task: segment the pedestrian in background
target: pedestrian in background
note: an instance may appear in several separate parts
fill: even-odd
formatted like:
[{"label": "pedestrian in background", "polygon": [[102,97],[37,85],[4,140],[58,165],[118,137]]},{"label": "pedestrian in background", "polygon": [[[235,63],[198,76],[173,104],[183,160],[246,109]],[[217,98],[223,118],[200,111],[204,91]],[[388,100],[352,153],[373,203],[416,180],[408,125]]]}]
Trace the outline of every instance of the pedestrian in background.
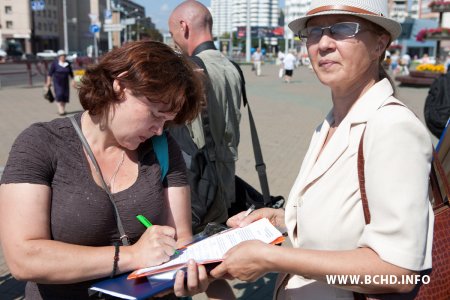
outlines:
[{"label": "pedestrian in background", "polygon": [[58,114],[63,117],[66,113],[65,106],[69,102],[70,94],[70,89],[69,78],[72,78],[72,85],[75,86],[75,82],[73,80],[74,76],[72,68],[71,63],[66,60],[66,52],[63,50],[58,50],[57,55],[57,59],[53,61],[50,66],[47,78],[46,87],[50,88],[53,80],[54,93],[55,95],[55,101],[57,106]]},{"label": "pedestrian in background", "polygon": [[258,47],[251,57],[254,67],[255,71],[257,76],[261,76],[262,71],[261,68],[262,68],[263,54],[261,53],[261,49]]},{"label": "pedestrian in background", "polygon": [[284,65],[283,61],[285,57],[285,55],[282,51],[278,51],[276,62],[276,65],[280,67],[279,68],[278,77],[281,79],[283,77],[284,73]]},{"label": "pedestrian in background", "polygon": [[[162,134],[167,123],[178,124],[194,119],[198,115],[203,92],[201,78],[190,62],[163,43],[148,41],[128,43],[105,54],[99,64],[88,66],[79,89],[80,102],[85,111],[70,118],[58,118],[53,121],[33,124],[18,136],[12,148],[0,182],[0,235],[3,254],[12,275],[19,280],[27,281],[25,295],[26,299],[89,299],[88,288],[97,281],[148,266],[155,266],[167,261],[177,248],[192,238],[190,202],[185,163],[177,143],[167,134],[169,166],[166,176],[161,179],[161,169],[152,146],[152,137]],[[187,285],[183,276],[174,283],[184,295],[197,292],[208,284],[205,267],[190,263],[187,272]],[[98,164],[94,164],[71,121],[78,125]],[[150,219],[154,226],[147,229],[134,217],[140,213]]]},{"label": "pedestrian in background", "polygon": [[[257,241],[248,241],[241,243],[227,252],[224,261],[210,272],[215,277],[230,276],[251,282],[269,272],[280,272],[273,299],[345,299],[378,298],[376,294],[398,294],[381,296],[381,299],[412,299],[418,290],[416,284],[402,282],[401,278],[417,276],[423,271],[429,272],[431,267],[434,214],[428,197],[428,185],[432,151],[432,144],[428,133],[421,121],[394,96],[394,85],[381,65],[390,42],[399,36],[402,26],[396,21],[388,18],[388,0],[341,0],[337,5],[335,0],[311,0],[310,12],[288,24],[305,42],[315,72],[321,83],[330,88],[333,107],[323,122],[316,128],[284,211],[268,208],[257,210],[247,216],[242,212],[228,221],[231,227],[244,226],[265,216],[277,227],[286,227],[292,247],[278,247]],[[361,281],[332,284],[328,280],[330,274],[355,277],[394,276],[395,281],[365,283]],[[358,175],[358,154],[363,155],[364,161],[361,167],[365,175],[364,190]],[[363,208],[362,196],[366,194],[370,215],[369,219]],[[360,144],[364,152],[359,152]]]},{"label": "pedestrian in background", "polygon": [[285,57],[283,61],[284,69],[285,71],[284,82],[289,83],[291,82],[294,70],[296,66],[297,59],[295,55],[294,56],[295,51],[294,50],[290,50],[288,54]]}]

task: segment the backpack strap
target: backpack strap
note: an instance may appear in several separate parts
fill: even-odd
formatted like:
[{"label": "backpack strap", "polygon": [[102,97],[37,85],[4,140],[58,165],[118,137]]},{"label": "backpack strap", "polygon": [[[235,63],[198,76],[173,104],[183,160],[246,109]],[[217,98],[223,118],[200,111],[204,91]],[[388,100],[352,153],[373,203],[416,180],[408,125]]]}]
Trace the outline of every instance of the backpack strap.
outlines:
[{"label": "backpack strap", "polygon": [[161,181],[165,181],[164,180],[167,174],[169,167],[169,159],[168,144],[167,137],[165,132],[163,132],[163,134],[159,136],[153,136],[151,139],[154,151],[159,164],[161,169]]}]

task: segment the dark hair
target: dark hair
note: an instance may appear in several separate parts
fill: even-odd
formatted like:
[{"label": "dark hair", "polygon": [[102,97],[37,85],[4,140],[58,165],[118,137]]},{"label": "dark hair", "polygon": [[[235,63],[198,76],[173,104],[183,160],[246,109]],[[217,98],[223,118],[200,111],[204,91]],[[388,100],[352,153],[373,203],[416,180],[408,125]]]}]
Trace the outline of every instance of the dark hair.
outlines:
[{"label": "dark hair", "polygon": [[396,92],[395,83],[393,79],[388,74],[383,66],[383,63],[385,59],[386,55],[386,51],[392,41],[392,38],[389,32],[381,26],[368,20],[363,18],[358,18],[361,19],[369,26],[370,30],[376,34],[380,35],[384,34],[390,37],[389,42],[388,42],[384,51],[383,55],[381,55],[379,59],[378,67],[379,73],[378,71],[379,80],[381,80],[385,78],[388,79],[392,87],[394,92],[394,96],[396,96]]},{"label": "dark hair", "polygon": [[379,61],[379,67],[378,65],[379,71],[379,80],[385,79],[386,78],[390,83],[393,89],[393,96],[396,97],[397,93],[396,86],[394,81],[389,74],[388,74],[383,66],[383,63],[386,57],[386,53],[387,49],[391,43],[392,39],[390,34],[387,30],[380,26],[374,23],[370,22],[369,22],[373,28],[372,30],[376,33],[381,35],[384,34],[389,36],[390,38],[384,50],[384,54],[380,56]]},{"label": "dark hair", "polygon": [[[202,80],[202,73],[195,71],[194,65],[185,57],[177,53],[171,48],[163,43],[152,41],[138,41],[128,43],[122,47],[114,49],[103,56],[98,64],[88,67],[81,81],[81,85],[79,89],[79,96],[81,104],[92,115],[98,115],[105,117],[111,105],[120,101],[123,96],[123,89],[127,87],[134,96],[145,97],[151,102],[162,102],[170,105],[169,113],[178,113],[172,123],[181,124],[191,121],[197,117],[204,100],[204,94]],[[115,92],[113,88],[113,80],[119,80],[121,88],[121,92]]]}]

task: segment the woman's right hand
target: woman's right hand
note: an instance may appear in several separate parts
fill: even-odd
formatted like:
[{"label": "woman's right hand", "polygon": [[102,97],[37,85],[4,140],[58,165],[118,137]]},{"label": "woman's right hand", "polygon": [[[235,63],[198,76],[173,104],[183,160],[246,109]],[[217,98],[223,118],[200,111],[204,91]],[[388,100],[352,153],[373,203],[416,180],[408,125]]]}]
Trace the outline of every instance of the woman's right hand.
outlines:
[{"label": "woman's right hand", "polygon": [[284,215],[284,209],[262,208],[254,211],[245,217],[246,211],[241,212],[238,214],[232,217],[227,220],[227,225],[230,227],[243,227],[253,222],[262,218],[266,218],[276,227],[281,228],[285,228]]},{"label": "woman's right hand", "polygon": [[176,249],[175,233],[175,229],[171,227],[154,225],[147,229],[137,242],[131,246],[133,249],[133,262],[137,265],[133,268],[136,269],[159,265],[168,261],[174,253]]}]

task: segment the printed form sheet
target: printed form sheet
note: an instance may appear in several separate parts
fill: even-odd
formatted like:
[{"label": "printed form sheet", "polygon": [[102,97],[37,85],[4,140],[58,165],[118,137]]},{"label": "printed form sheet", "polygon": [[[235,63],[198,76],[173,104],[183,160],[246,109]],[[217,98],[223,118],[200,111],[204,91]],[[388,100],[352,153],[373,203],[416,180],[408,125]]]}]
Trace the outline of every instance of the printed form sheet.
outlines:
[{"label": "printed form sheet", "polygon": [[141,269],[134,272],[137,275],[155,271],[165,269],[171,269],[176,266],[182,267],[191,259],[195,260],[197,263],[220,261],[226,252],[234,246],[244,241],[253,240],[258,240],[266,243],[270,243],[281,237],[282,235],[270,222],[266,217],[250,224],[247,227],[230,229],[208,238],[190,246],[183,250],[179,250],[181,253],[168,262],[157,266]]}]

